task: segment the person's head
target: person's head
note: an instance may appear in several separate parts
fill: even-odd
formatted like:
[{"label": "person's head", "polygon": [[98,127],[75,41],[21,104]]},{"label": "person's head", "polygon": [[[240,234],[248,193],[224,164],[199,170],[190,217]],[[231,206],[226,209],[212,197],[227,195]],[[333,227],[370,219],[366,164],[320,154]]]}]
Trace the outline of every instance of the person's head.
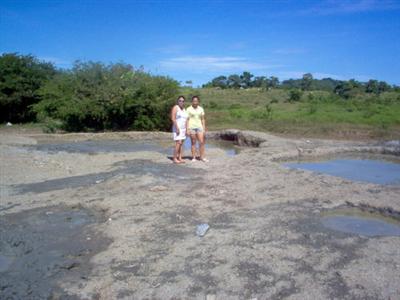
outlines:
[{"label": "person's head", "polygon": [[184,105],[185,101],[185,97],[181,95],[181,97],[180,95],[177,99],[177,104],[182,108]]},{"label": "person's head", "polygon": [[192,99],[192,105],[195,109],[199,104],[200,100],[198,96],[193,96]]}]

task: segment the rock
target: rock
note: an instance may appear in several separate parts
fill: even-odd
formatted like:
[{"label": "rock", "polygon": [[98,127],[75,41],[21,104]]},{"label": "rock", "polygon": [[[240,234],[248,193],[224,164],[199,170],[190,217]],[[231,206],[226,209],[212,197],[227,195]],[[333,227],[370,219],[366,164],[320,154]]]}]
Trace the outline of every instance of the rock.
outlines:
[{"label": "rock", "polygon": [[206,297],[206,300],[216,300],[216,295],[212,294],[208,294]]},{"label": "rock", "polygon": [[7,122],[6,125],[7,126],[11,126],[14,125],[10,122]]},{"label": "rock", "polygon": [[197,236],[201,237],[204,236],[209,229],[210,228],[208,224],[204,223],[199,225],[198,225],[196,229],[196,232]]}]

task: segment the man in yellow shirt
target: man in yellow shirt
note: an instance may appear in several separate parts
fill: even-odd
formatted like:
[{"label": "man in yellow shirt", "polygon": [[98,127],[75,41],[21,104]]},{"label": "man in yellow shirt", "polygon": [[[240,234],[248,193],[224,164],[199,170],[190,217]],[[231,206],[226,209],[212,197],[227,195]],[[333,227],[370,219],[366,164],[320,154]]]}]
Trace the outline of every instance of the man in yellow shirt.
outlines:
[{"label": "man in yellow shirt", "polygon": [[204,162],[209,161],[204,157],[205,151],[205,132],[206,130],[204,109],[198,104],[200,100],[198,96],[192,96],[192,102],[191,106],[187,108],[188,120],[188,125],[187,130],[188,136],[189,134],[191,138],[191,142],[192,162],[196,161],[196,142],[198,141],[200,145],[200,160]]}]

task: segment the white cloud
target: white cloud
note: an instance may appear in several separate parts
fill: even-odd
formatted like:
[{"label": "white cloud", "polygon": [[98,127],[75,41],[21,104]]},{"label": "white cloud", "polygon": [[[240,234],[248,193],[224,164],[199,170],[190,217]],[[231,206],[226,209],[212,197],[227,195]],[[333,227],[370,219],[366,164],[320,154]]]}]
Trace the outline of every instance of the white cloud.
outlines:
[{"label": "white cloud", "polygon": [[207,71],[220,72],[254,70],[271,69],[269,68],[281,67],[276,65],[269,65],[262,63],[257,63],[243,57],[225,56],[181,56],[164,60],[160,62],[160,67],[169,70],[189,70],[195,72],[202,72]]}]

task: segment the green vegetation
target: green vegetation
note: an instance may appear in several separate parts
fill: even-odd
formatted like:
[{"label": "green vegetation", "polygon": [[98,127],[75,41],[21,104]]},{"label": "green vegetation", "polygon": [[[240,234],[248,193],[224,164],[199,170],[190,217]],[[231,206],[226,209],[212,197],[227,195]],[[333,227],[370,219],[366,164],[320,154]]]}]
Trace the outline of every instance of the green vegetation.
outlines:
[{"label": "green vegetation", "polygon": [[178,92],[179,85],[175,80],[161,76],[154,76],[139,70],[134,70],[132,66],[122,63],[105,65],[97,62],[76,62],[71,70],[55,70],[52,65],[39,62],[31,56],[19,56],[14,54],[0,56],[1,71],[0,76],[0,103],[2,110],[2,122],[8,121],[19,122],[34,120],[44,123],[46,131],[53,132],[58,129],[69,131],[126,130],[166,130],[170,129],[169,112],[171,107]]},{"label": "green vegetation", "polygon": [[[341,81],[328,78],[319,80],[313,78],[312,74],[304,74],[301,79],[291,79],[280,82],[276,77],[254,76],[249,72],[216,77],[201,88],[180,87],[177,81],[167,77],[155,76],[124,63],[118,63],[105,65],[99,62],[76,62],[70,70],[57,70],[51,63],[40,61],[34,57],[15,54],[2,54],[0,58],[0,122],[38,122],[45,125],[45,132],[53,132],[60,129],[68,131],[129,130],[170,130],[169,112],[178,94],[183,94],[189,98],[193,95],[199,95],[206,110],[208,128],[213,130],[228,128],[248,129],[309,136],[348,136],[400,138],[400,88],[382,81],[372,80],[363,83],[355,80]],[[185,83],[191,85],[191,80]]]},{"label": "green vegetation", "polygon": [[43,84],[55,75],[56,71],[52,64],[40,61],[32,56],[22,56],[15,54],[3,54],[0,58],[0,122],[27,122],[35,120],[35,116],[30,109],[31,105],[41,101],[38,91]]},{"label": "green vegetation", "polygon": [[343,136],[356,137],[375,137],[400,138],[400,93],[394,91],[378,94],[365,94],[349,99],[345,99],[333,93],[324,91],[307,91],[278,89],[264,90],[255,88],[247,89],[225,89],[203,88],[189,92],[184,90],[186,93],[199,94],[207,114],[207,123],[210,130],[215,130],[227,128],[235,128],[268,131],[289,134],[299,134],[309,136],[326,136],[339,137]]}]

